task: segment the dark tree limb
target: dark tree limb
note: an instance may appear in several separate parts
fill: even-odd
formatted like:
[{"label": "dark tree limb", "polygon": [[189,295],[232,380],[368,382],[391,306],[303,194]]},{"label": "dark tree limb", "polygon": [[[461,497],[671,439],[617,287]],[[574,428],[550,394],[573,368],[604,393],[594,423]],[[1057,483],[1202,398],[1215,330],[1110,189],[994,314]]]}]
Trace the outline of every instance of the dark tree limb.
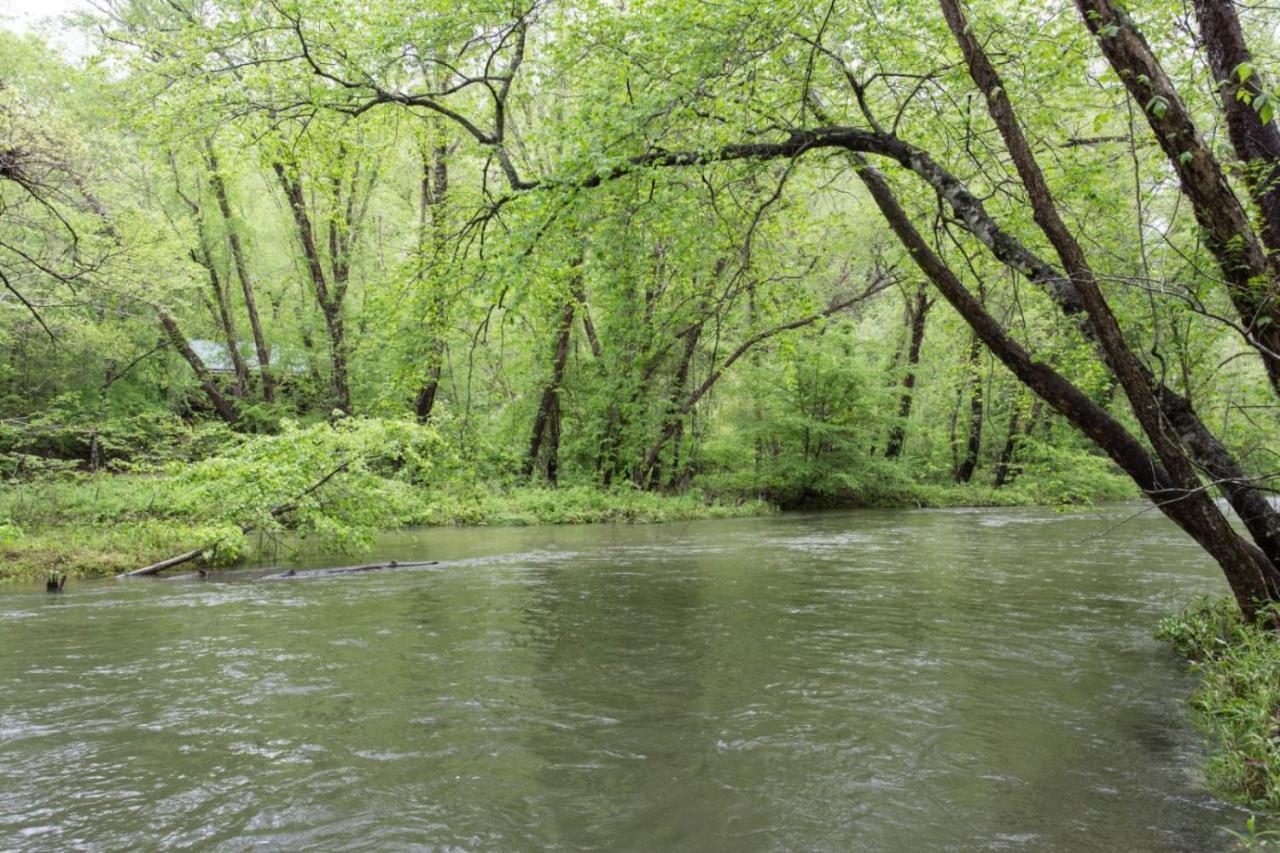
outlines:
[{"label": "dark tree limb", "polygon": [[204,362],[194,351],[172,316],[163,308],[156,308],[158,318],[170,342],[188,363],[197,377],[206,396],[219,416],[229,424],[234,424],[238,419],[238,413],[235,407],[218,388]]},{"label": "dark tree limb", "polygon": [[1197,221],[1207,234],[1207,246],[1217,260],[1227,285],[1227,291],[1252,344],[1259,352],[1274,390],[1280,395],[1280,258],[1268,258],[1221,166],[1201,136],[1189,112],[1151,48],[1129,15],[1108,0],[1076,0],[1076,5],[1111,66],[1142,109],[1152,131],[1180,180],[1183,195],[1190,201]]}]

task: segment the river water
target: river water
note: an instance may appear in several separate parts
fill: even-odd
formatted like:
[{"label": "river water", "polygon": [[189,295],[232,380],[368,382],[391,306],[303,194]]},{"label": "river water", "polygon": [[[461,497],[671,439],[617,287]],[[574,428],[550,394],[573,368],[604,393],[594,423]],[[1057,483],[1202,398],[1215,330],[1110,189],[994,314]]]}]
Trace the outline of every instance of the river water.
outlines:
[{"label": "river water", "polygon": [[384,538],[374,557],[442,561],[429,568],[271,582],[245,571],[223,578],[71,583],[63,595],[12,587],[0,595],[0,849],[400,849],[819,850],[1227,850],[1244,816],[1208,793],[1196,771],[1201,746],[1178,708],[1193,683],[1179,660],[1149,636],[1162,611],[1226,589],[1203,554],[1168,524],[1130,506],[1063,514],[1047,510],[862,511],[664,525],[419,531]]}]

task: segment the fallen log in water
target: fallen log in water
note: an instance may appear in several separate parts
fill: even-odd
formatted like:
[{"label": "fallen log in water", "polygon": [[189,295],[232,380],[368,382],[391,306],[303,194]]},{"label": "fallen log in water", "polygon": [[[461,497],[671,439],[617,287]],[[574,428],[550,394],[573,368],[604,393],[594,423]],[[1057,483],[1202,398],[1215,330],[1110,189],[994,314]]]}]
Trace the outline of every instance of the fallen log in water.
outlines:
[{"label": "fallen log in water", "polygon": [[165,569],[196,559],[206,552],[211,547],[201,547],[136,570],[117,574],[116,578],[144,576],[157,574]]},{"label": "fallen log in water", "polygon": [[382,563],[352,566],[325,568],[299,571],[293,570],[264,576],[259,580],[288,580],[324,577],[347,574],[361,573],[400,568],[417,568],[438,565],[438,561],[401,562],[391,561],[386,563]]}]

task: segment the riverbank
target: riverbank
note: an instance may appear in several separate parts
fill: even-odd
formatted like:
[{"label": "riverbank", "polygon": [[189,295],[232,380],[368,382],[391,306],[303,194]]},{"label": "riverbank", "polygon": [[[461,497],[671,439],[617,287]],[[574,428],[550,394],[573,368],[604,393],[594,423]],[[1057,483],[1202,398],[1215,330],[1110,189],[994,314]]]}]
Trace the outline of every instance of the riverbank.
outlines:
[{"label": "riverbank", "polygon": [[1226,796],[1273,815],[1280,814],[1280,678],[1280,635],[1265,626],[1245,621],[1233,601],[1224,599],[1216,601],[1202,601],[1184,611],[1162,619],[1157,635],[1189,660],[1199,682],[1187,704],[1194,722],[1210,737],[1211,745],[1205,772],[1211,784]]},{"label": "riverbank", "polygon": [[[252,537],[224,524],[203,524],[190,517],[176,517],[156,499],[168,486],[137,477],[103,475],[70,482],[35,484],[0,492],[0,517],[11,520],[0,532],[0,581],[39,579],[51,571],[81,577],[110,575],[144,566],[207,543],[215,543],[201,562],[205,565],[231,566],[252,555]],[[628,489],[606,490],[578,487],[557,489],[520,487],[468,492],[422,492],[415,512],[400,515],[398,524],[379,528],[439,526],[517,526],[543,524],[646,523],[765,515],[778,511],[774,504],[754,499],[736,500],[710,497],[694,492],[678,495],[664,495]],[[337,531],[337,537],[322,537],[319,531],[306,531],[326,542],[321,546],[339,553],[360,552],[363,537]]]},{"label": "riverbank", "polygon": [[[201,565],[220,567],[231,566],[251,557],[255,535],[245,535],[233,520],[252,516],[248,510],[216,508],[201,500],[179,499],[185,484],[168,475],[102,474],[58,478],[7,486],[0,493],[0,582],[42,579],[50,572],[77,577],[105,576],[134,569],[198,547],[209,546]],[[777,503],[744,495],[710,494],[695,490],[679,494],[662,494],[628,488],[500,486],[453,487],[442,489],[413,489],[393,495],[372,493],[367,500],[395,503],[394,512],[368,519],[373,523],[356,527],[349,512],[340,514],[350,526],[343,526],[327,515],[319,525],[315,519],[292,520],[269,532],[298,534],[319,540],[321,547],[336,553],[358,553],[375,531],[408,527],[455,526],[509,526],[602,523],[650,523],[767,515],[781,510]],[[1027,489],[963,485],[906,484],[880,491],[809,503],[797,508],[929,508],[978,506],[1029,506],[1044,502],[1042,495]]]}]

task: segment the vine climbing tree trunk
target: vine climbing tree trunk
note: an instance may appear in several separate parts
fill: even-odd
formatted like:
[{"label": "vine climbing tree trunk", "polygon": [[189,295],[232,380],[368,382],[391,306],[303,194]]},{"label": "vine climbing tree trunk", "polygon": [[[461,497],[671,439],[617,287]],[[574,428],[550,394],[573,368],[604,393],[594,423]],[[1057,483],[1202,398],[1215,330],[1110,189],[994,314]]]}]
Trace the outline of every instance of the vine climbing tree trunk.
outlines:
[{"label": "vine climbing tree trunk", "polygon": [[1012,482],[1020,472],[1020,468],[1014,463],[1020,448],[1033,433],[1040,419],[1043,403],[1037,398],[1023,421],[1023,405],[1015,404],[1010,415],[1006,439],[994,470],[993,487],[1000,488]]},{"label": "vine climbing tree trunk", "polygon": [[419,183],[419,274],[415,277],[418,286],[430,289],[425,326],[431,336],[427,349],[426,378],[414,399],[415,417],[424,424],[430,420],[438,394],[445,348],[444,330],[449,308],[439,276],[432,273],[445,255],[447,203],[449,188],[449,148],[442,120],[437,118],[430,121],[431,138],[420,146],[422,165]]},{"label": "vine climbing tree trunk", "polygon": [[235,393],[239,396],[246,395],[251,387],[251,382],[248,367],[240,351],[234,318],[227,296],[226,290],[212,258],[206,253],[201,259],[208,273],[211,287],[213,292],[220,325],[223,331],[224,342],[230,358],[236,378]]},{"label": "vine climbing tree trunk", "polygon": [[[684,429],[684,417],[681,412],[681,403],[687,391],[688,381],[692,364],[705,323],[700,320],[693,324],[685,331],[683,347],[672,382],[667,407],[660,430],[665,433],[670,433],[670,443],[673,448],[672,476],[677,476],[675,459]],[[662,466],[660,458],[654,458],[651,469],[638,471],[637,479],[642,485],[646,483],[649,489],[657,489],[662,479]]]}]

